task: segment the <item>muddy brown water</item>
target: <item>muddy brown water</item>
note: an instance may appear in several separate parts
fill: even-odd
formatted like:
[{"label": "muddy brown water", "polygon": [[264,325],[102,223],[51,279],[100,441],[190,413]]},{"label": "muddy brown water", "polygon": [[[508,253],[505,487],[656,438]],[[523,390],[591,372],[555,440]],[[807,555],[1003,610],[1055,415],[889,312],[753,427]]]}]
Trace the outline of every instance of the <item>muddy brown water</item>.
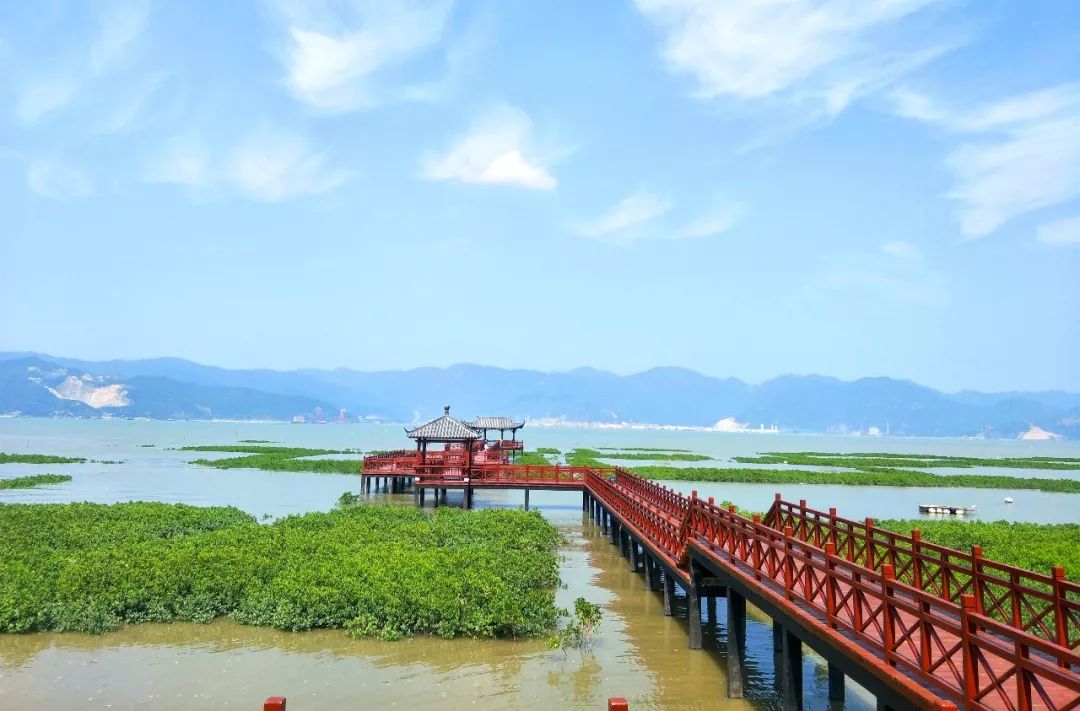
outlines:
[{"label": "muddy brown water", "polygon": [[[705,604],[704,650],[688,650],[685,604],[677,604],[675,617],[664,617],[661,595],[645,589],[643,574],[630,572],[628,563],[582,514],[580,493],[533,492],[530,503],[565,534],[558,604],[568,608],[579,595],[603,606],[604,616],[591,653],[549,651],[545,640],[450,640],[418,638],[389,642],[350,639],[341,629],[291,633],[230,623],[129,626],[106,635],[54,634],[0,635],[0,709],[258,709],[266,695],[286,695],[290,711],[360,708],[459,709],[603,709],[608,696],[627,696],[632,709],[778,709],[770,623],[760,612],[748,608],[746,700],[726,700],[724,637],[725,600],[718,600],[712,618]],[[123,464],[1,465],[0,477],[53,471],[74,476],[68,485],[0,492],[0,502],[32,502],[156,500],[204,505],[235,505],[259,517],[329,509],[343,491],[359,489],[356,476],[210,470],[189,464],[199,454],[170,450],[183,445],[259,438],[297,446],[383,448],[401,443],[401,429],[387,426],[296,427],[282,424],[37,420],[0,420],[0,450],[76,455]],[[1017,519],[1079,521],[1073,496],[1016,491],[1017,506],[995,510],[1003,492],[992,490],[931,490],[804,486],[784,487],[785,497],[838,506],[847,515],[908,516],[923,497],[980,505],[989,514]],[[843,438],[718,435],[714,433],[533,430],[529,446],[674,446],[724,457],[769,449],[858,451],[868,444]],[[1076,443],[987,444],[945,440],[874,441],[874,449],[964,454],[1080,456]],[[674,481],[676,488],[764,509],[771,501],[775,485],[707,485]],[[808,709],[828,709],[826,669],[821,661],[808,653],[804,661],[804,699]],[[522,492],[484,492],[477,495],[477,506],[519,507]],[[873,708],[873,698],[849,682],[844,709]],[[411,505],[411,495],[376,497],[382,504]]]},{"label": "muddy brown water", "polygon": [[[351,708],[476,709],[538,708],[603,709],[609,696],[627,696],[633,709],[760,709],[777,707],[770,628],[764,616],[751,610],[748,632],[747,700],[727,700],[723,648],[724,599],[718,600],[713,611],[705,605],[705,650],[689,650],[684,601],[678,599],[675,617],[664,617],[662,596],[646,589],[643,574],[630,572],[628,563],[580,510],[580,493],[535,492],[532,499],[564,532],[562,575],[566,587],[557,592],[560,606],[569,607],[581,595],[603,606],[605,615],[590,653],[550,651],[544,640],[450,640],[422,637],[392,642],[349,638],[341,629],[294,633],[239,625],[223,619],[211,624],[134,625],[100,636],[65,634],[0,635],[0,709],[70,708],[119,709],[256,708],[266,695],[285,694],[293,711]],[[808,708],[827,708],[825,672],[819,661],[807,656],[805,673]],[[870,708],[872,700],[851,684],[847,708]],[[512,504],[493,493],[482,504],[505,506]]]}]

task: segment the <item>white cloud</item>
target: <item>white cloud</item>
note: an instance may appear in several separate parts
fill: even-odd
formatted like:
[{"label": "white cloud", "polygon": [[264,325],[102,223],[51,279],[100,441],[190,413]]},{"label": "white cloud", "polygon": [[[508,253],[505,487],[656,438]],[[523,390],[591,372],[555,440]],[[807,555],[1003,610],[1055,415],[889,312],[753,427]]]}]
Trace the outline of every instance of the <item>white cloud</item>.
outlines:
[{"label": "white cloud", "polygon": [[255,131],[234,146],[216,151],[208,150],[202,141],[193,137],[180,137],[170,142],[143,173],[146,182],[174,184],[204,192],[216,190],[238,191],[248,198],[263,202],[275,202],[301,196],[327,192],[338,187],[351,177],[350,172],[329,166],[325,154],[316,150],[301,136],[264,128]]},{"label": "white cloud", "polygon": [[37,160],[30,163],[27,169],[26,179],[29,186],[33,191],[45,197],[62,201],[89,196],[93,191],[91,181],[81,170],[54,160]]},{"label": "white cloud", "polygon": [[494,110],[475,123],[469,131],[455,141],[445,154],[424,156],[421,160],[420,176],[427,180],[445,180],[472,183],[503,184],[541,190],[551,190],[557,186],[557,180],[541,164],[539,158],[532,156],[533,130],[532,123],[525,113],[513,107],[503,106]]},{"label": "white cloud", "polygon": [[148,167],[144,174],[144,179],[148,182],[196,186],[205,184],[210,178],[210,156],[208,151],[197,139],[186,138],[172,140],[164,150]]},{"label": "white cloud", "polygon": [[894,257],[905,259],[917,259],[921,257],[921,254],[917,247],[906,241],[891,241],[881,246],[881,250],[885,253]]},{"label": "white cloud", "polygon": [[45,115],[65,108],[78,100],[101,101],[95,91],[107,75],[126,63],[149,21],[149,6],[147,2],[135,1],[102,6],[97,16],[98,26],[96,33],[76,46],[50,52],[48,60],[35,63],[25,82],[16,89],[15,116],[23,125],[32,125]]},{"label": "white cloud", "polygon": [[742,204],[718,199],[715,204],[707,213],[688,224],[672,235],[677,238],[696,238],[716,235],[731,229],[742,212]]},{"label": "white cloud", "polygon": [[63,77],[54,77],[24,86],[16,101],[15,114],[19,121],[25,125],[36,123],[41,117],[56,110],[61,109],[68,105],[75,93],[75,88],[70,81]]},{"label": "white cloud", "polygon": [[145,30],[149,19],[149,4],[145,2],[112,3],[108,10],[100,18],[99,31],[90,48],[88,65],[91,72],[98,74],[125,60],[130,50]]},{"label": "white cloud", "polygon": [[250,197],[258,201],[272,202],[296,196],[326,192],[341,185],[350,175],[345,171],[328,167],[324,154],[314,152],[302,138],[271,132],[259,132],[240,144],[233,153],[227,173],[227,178]]},{"label": "white cloud", "polygon": [[288,86],[297,99],[322,110],[346,110],[378,103],[388,98],[382,94],[400,91],[376,84],[376,74],[407,61],[439,44],[453,3],[448,0],[380,0],[365,2],[357,1],[338,4],[335,12],[321,5],[282,4],[288,23],[288,38],[283,58]]},{"label": "white cloud", "polygon": [[639,227],[660,217],[668,212],[673,205],[670,199],[645,192],[639,191],[624,198],[603,214],[593,219],[577,222],[573,230],[582,237],[597,238],[615,237],[617,241],[622,241],[640,236],[623,234],[632,229]]},{"label": "white cloud", "polygon": [[1037,240],[1043,244],[1056,246],[1071,245],[1080,245],[1080,215],[1050,222],[1039,226],[1037,233]]},{"label": "white cloud", "polygon": [[948,300],[949,292],[946,280],[941,274],[931,269],[920,259],[912,257],[918,254],[912,245],[904,242],[892,242],[883,246],[880,252],[836,254],[827,259],[824,269],[811,279],[812,288],[849,294],[854,298],[918,305],[938,305]]},{"label": "white cloud", "polygon": [[836,115],[858,97],[877,91],[947,50],[945,45],[927,47],[925,38],[904,38],[901,23],[909,16],[942,0],[789,0],[785,2],[762,2],[758,0],[635,0],[639,10],[663,31],[663,58],[671,72],[689,74],[696,80],[698,99],[728,98],[757,100],[778,96],[828,115]]},{"label": "white cloud", "polygon": [[970,239],[986,236],[1017,216],[1080,198],[1080,84],[1066,84],[1008,98],[973,109],[957,110],[943,106],[927,97],[908,90],[897,92],[893,97],[900,115],[936,124],[950,131],[970,136],[946,157],[945,164],[952,174],[954,182],[947,195],[958,203],[958,215],[962,234]]}]

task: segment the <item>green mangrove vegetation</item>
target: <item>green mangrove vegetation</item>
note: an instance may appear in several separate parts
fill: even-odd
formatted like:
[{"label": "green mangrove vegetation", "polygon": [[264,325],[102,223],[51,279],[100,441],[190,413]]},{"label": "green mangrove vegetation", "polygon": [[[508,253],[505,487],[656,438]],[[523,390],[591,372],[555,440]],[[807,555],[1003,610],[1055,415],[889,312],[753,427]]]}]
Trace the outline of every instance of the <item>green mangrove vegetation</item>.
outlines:
[{"label": "green mangrove vegetation", "polygon": [[962,474],[937,475],[928,473],[893,469],[870,469],[847,472],[810,471],[806,470],[778,470],[743,468],[697,468],[646,466],[632,469],[636,473],[649,479],[715,482],[793,484],[836,484],[845,485],[943,488],[954,487],[996,489],[1034,490],[1065,493],[1080,493],[1080,480],[1032,478],[1009,476]]},{"label": "green mangrove vegetation", "polygon": [[535,451],[540,454],[549,455],[559,455],[562,453],[559,449],[548,447],[538,447]]},{"label": "green mangrove vegetation", "polygon": [[603,451],[639,452],[679,452],[688,453],[692,450],[673,448],[662,448],[640,447],[597,447],[596,449]]},{"label": "green mangrove vegetation", "polygon": [[1080,581],[1080,524],[1049,524],[940,520],[905,520],[876,520],[875,526],[907,535],[913,529],[919,529],[924,540],[967,552],[972,545],[982,545],[984,556],[1007,564],[1047,574],[1053,565],[1064,565],[1069,580]]},{"label": "green mangrove vegetation", "polygon": [[876,467],[936,468],[947,467],[951,468],[990,467],[1021,469],[1080,470],[1080,459],[1051,457],[1023,457],[983,458],[935,455],[884,453],[850,453],[796,452],[792,453],[768,452],[760,456],[739,456],[731,458],[736,462],[754,464],[784,464],[798,466],[829,466],[860,469]]},{"label": "green mangrove vegetation", "polygon": [[533,451],[524,451],[516,454],[512,460],[514,464],[536,466],[541,465],[549,465],[553,462],[546,453],[539,450]]},{"label": "green mangrove vegetation", "polygon": [[480,637],[536,636],[551,632],[559,615],[553,598],[558,584],[557,530],[535,512],[488,510],[465,512],[447,506],[431,513],[404,507],[355,506],[285,518],[263,526],[239,509],[141,502],[124,504],[0,505],[0,632],[58,631],[105,632],[130,623],[181,621],[206,622],[226,616],[240,623],[285,629],[344,628],[352,635],[393,639],[416,634]]},{"label": "green mangrove vegetation", "polygon": [[85,463],[87,459],[79,457],[70,457],[50,455],[36,454],[8,453],[0,452],[0,464],[54,464]]},{"label": "green mangrove vegetation", "polygon": [[72,477],[68,475],[52,474],[37,474],[4,479],[0,479],[0,490],[7,489],[13,489],[34,488],[43,485],[65,483],[71,481]]},{"label": "green mangrove vegetation", "polygon": [[201,458],[194,460],[193,464],[223,469],[247,468],[283,472],[304,472],[338,474],[360,474],[362,470],[362,462],[358,460],[338,459],[311,459],[310,457],[356,453],[358,450],[342,450],[256,445],[203,445],[182,447],[180,451],[235,453],[246,456],[211,459]]},{"label": "green mangrove vegetation", "polygon": [[612,451],[607,450],[601,451],[580,447],[567,454],[567,465],[572,457],[577,462],[589,462],[589,464],[579,464],[575,466],[586,467],[608,467],[599,459],[629,459],[649,461],[705,461],[713,458],[700,454],[694,454],[690,452],[677,452],[666,450],[662,451],[658,450]]}]

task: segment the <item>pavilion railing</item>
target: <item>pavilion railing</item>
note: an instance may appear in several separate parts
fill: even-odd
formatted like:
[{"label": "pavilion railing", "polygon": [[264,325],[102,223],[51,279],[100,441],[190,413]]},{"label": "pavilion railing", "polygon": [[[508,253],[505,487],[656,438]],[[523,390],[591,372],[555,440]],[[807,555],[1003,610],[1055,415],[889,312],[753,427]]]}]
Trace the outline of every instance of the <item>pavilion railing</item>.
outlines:
[{"label": "pavilion railing", "polygon": [[973,596],[976,612],[1065,648],[1080,649],[1080,585],[1066,580],[1063,566],[1054,566],[1048,575],[1004,564],[984,557],[980,546],[976,546],[968,553],[924,541],[916,528],[906,535],[875,527],[873,519],[859,522],[837,516],[835,508],[825,512],[808,508],[804,500],[796,504],[784,501],[778,496],[764,520],[778,531],[790,526],[796,538],[822,548],[831,541],[839,555],[850,561],[878,571],[891,564],[897,579],[936,596],[959,604],[965,595]]}]

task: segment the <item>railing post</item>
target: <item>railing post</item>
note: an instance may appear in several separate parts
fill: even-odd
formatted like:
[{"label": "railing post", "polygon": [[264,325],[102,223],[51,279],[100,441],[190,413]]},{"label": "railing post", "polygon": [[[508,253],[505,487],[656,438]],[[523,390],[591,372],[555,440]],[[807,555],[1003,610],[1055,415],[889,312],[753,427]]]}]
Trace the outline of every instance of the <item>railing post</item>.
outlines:
[{"label": "railing post", "polygon": [[892,584],[895,580],[895,567],[889,563],[883,566],[881,583],[882,605],[882,624],[885,661],[891,666],[895,666],[894,654],[895,640],[895,621],[891,603],[892,593]]},{"label": "railing post", "polygon": [[972,545],[971,550],[972,559],[971,584],[972,594],[975,599],[975,609],[978,614],[984,614],[983,587],[981,579],[981,560],[983,556],[982,546],[978,545]]},{"label": "railing post", "polygon": [[836,594],[834,577],[836,549],[834,543],[830,542],[826,542],[824,548],[826,569],[825,567],[825,584],[826,608],[827,620],[830,627],[835,629],[836,603]]},{"label": "railing post", "polygon": [[609,697],[607,707],[608,711],[629,711],[628,703],[626,699],[621,697]]},{"label": "railing post", "polygon": [[274,696],[272,697],[268,697],[264,702],[263,711],[286,711],[286,698],[281,696]]},{"label": "railing post", "polygon": [[873,537],[874,519],[868,516],[865,520],[865,530],[866,530],[864,547],[865,567],[871,570],[875,569],[873,547]]},{"label": "railing post", "polygon": [[838,544],[836,529],[836,524],[835,522],[837,509],[834,507],[830,507],[828,512],[829,516],[829,538],[833,543],[835,548]]},{"label": "railing post", "polygon": [[[755,541],[752,548],[752,556],[754,571],[755,580],[761,580],[761,548]],[[761,518],[760,514],[756,513],[753,516],[753,522],[756,526],[761,524]]]},{"label": "railing post", "polygon": [[961,599],[961,639],[963,670],[963,678],[962,682],[964,701],[963,708],[968,709],[973,708],[974,701],[978,693],[978,686],[976,656],[979,652],[972,639],[976,631],[975,622],[970,618],[975,611],[975,601],[974,596],[964,594]]},{"label": "railing post", "polygon": [[912,562],[911,566],[913,579],[913,587],[923,590],[922,573],[923,569],[921,555],[921,530],[917,529],[911,529],[912,547]]},{"label": "railing post", "polygon": [[790,601],[794,597],[793,592],[794,578],[791,542],[793,531],[791,526],[786,526],[783,531],[784,537],[784,547],[785,555],[783,563],[783,575],[785,591],[785,595]]},{"label": "railing post", "polygon": [[1053,582],[1053,602],[1055,618],[1054,625],[1056,642],[1061,646],[1067,648],[1069,643],[1068,626],[1068,620],[1063,605],[1065,597],[1064,587],[1065,577],[1065,568],[1060,565],[1054,565],[1051,570]]},{"label": "railing post", "polygon": [[800,509],[799,532],[798,536],[800,540],[804,541],[808,540],[806,504],[806,499],[800,499],[799,504]]},{"label": "railing post", "polygon": [[783,526],[782,518],[780,509],[782,497],[780,492],[776,492],[775,495],[774,501],[766,517],[766,521],[771,515],[773,527],[777,530],[782,530]]}]

